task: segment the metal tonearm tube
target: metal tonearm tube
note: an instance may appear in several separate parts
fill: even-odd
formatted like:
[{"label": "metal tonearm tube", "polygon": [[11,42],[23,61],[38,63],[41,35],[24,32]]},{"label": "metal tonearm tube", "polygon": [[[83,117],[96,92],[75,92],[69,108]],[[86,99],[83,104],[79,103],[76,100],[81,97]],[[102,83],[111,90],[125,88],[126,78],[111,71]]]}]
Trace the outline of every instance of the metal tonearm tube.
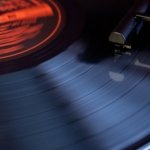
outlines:
[{"label": "metal tonearm tube", "polygon": [[125,16],[120,22],[116,28],[112,31],[109,37],[109,41],[114,44],[117,45],[119,45],[125,47],[130,48],[130,45],[128,44],[131,39],[133,34],[135,35],[135,34],[137,35],[141,29],[143,25],[143,21],[150,21],[150,17],[145,15],[146,11],[147,12],[149,5],[149,0],[136,0],[134,4]]}]

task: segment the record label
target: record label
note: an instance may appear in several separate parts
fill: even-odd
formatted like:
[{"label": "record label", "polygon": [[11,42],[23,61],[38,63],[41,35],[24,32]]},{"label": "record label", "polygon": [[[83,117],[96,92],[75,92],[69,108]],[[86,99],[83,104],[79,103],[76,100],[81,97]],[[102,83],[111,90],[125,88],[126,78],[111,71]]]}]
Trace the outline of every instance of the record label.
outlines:
[{"label": "record label", "polygon": [[39,50],[45,46],[49,44],[56,38],[62,29],[64,24],[64,11],[63,11],[61,6],[53,0],[10,0],[1,0],[0,3],[0,58],[0,62],[4,61],[16,59],[34,52]]}]

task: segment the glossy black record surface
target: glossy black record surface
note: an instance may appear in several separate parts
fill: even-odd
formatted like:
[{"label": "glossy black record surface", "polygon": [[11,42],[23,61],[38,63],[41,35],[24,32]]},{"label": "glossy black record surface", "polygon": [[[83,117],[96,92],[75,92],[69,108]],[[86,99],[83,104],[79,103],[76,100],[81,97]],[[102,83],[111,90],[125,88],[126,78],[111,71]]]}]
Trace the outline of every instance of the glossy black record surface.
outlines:
[{"label": "glossy black record surface", "polygon": [[149,60],[150,50],[145,48],[143,51],[136,50],[131,53],[124,55],[117,59],[112,56],[107,58],[96,64],[89,64],[79,61],[78,54],[82,53],[86,48],[86,44],[81,41],[77,41],[70,45],[64,52],[41,64],[36,67],[0,76],[0,149],[5,150],[61,150],[105,150],[120,150],[130,146],[148,136],[150,132],[150,121],[149,117],[150,111],[150,58]]},{"label": "glossy black record surface", "polygon": [[[150,58],[149,43],[147,42],[143,45],[136,48],[120,57],[109,56],[96,63],[92,63],[82,60],[80,56],[86,52],[89,54],[89,43],[85,40],[75,40],[80,33],[84,21],[80,24],[81,16],[80,11],[76,9],[77,3],[67,0],[63,0],[59,2],[63,7],[70,21],[66,24],[62,33],[49,45],[37,53],[35,53],[29,57],[19,59],[5,63],[0,63],[0,146],[0,150],[111,150],[134,149],[143,144],[150,139],[150,83]],[[140,39],[145,39],[145,35]],[[104,49],[98,49],[103,51]]]}]

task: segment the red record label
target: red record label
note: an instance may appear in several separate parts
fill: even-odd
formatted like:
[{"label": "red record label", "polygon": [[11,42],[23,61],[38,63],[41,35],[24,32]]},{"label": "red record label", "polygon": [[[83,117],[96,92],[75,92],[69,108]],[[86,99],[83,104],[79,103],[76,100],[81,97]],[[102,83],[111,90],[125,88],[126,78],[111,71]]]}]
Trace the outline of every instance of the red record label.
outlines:
[{"label": "red record label", "polygon": [[63,24],[64,26],[64,12],[58,3],[55,2],[55,0],[10,0],[0,0],[0,62],[15,59],[20,57],[25,56],[31,53],[39,50],[43,47],[50,43],[60,32],[62,29]]}]

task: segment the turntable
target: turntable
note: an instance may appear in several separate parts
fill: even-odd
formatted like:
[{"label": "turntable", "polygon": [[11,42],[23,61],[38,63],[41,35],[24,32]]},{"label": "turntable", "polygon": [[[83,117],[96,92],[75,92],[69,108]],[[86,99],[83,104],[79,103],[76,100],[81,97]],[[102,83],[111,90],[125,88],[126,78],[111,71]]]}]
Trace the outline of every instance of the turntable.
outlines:
[{"label": "turntable", "polygon": [[135,44],[131,51],[127,51],[121,55],[114,55],[114,50],[108,40],[110,34],[123,16],[128,12],[128,7],[132,8],[132,3],[125,1],[116,6],[117,0],[109,2],[113,6],[110,12],[105,11],[106,2],[90,1],[85,2],[81,0],[17,0],[1,0],[0,3],[0,98],[0,150],[133,150],[135,149],[144,150],[149,148],[150,134],[150,72],[150,52],[148,24],[143,24]]}]

